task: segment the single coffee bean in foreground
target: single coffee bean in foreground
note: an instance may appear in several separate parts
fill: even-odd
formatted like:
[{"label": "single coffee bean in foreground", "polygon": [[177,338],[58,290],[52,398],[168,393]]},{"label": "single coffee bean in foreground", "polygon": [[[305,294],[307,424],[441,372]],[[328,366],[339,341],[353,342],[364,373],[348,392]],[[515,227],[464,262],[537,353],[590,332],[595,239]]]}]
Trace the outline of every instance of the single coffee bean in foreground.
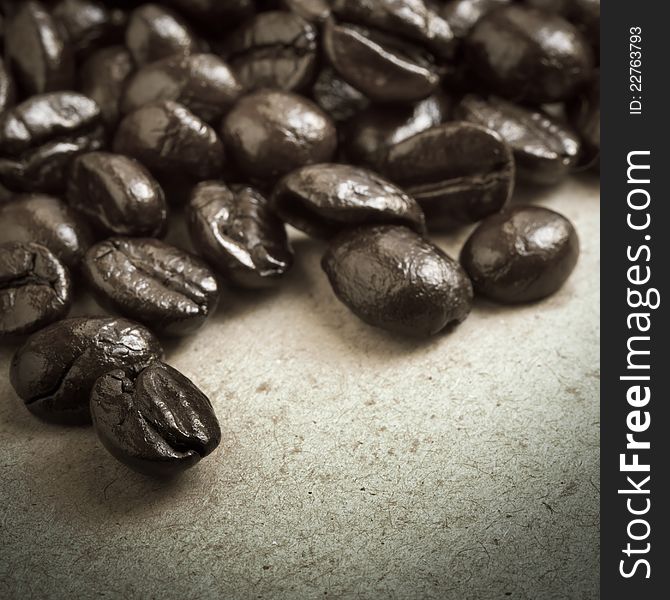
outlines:
[{"label": "single coffee bean in foreground", "polygon": [[90,408],[95,431],[102,443],[114,457],[136,471],[153,476],[166,477],[175,475],[193,466],[216,449],[221,439],[220,427],[210,401],[190,380],[173,368],[161,362],[156,361],[134,377],[121,370],[113,370],[99,378],[92,390]]},{"label": "single coffee bean in foreground", "polygon": [[47,421],[65,424],[90,424],[89,400],[91,390],[97,378],[115,369],[120,369],[129,374],[137,374],[152,363],[162,357],[162,348],[156,337],[143,326],[125,319],[97,317],[80,317],[59,321],[31,335],[15,353],[10,368],[10,381],[16,392],[33,414]]},{"label": "single coffee bean in foreground", "polygon": [[219,180],[200,183],[193,191],[188,210],[188,223],[191,241],[197,252],[207,260],[211,266],[223,275],[226,281],[243,288],[264,288],[276,285],[290,269],[293,263],[293,253],[283,224],[272,211],[266,198],[256,189],[243,185],[229,187]]},{"label": "single coffee bean in foreground", "polygon": [[436,334],[449,325],[462,322],[471,310],[473,295],[471,283],[460,265],[436,246],[407,227],[387,226],[363,227],[346,232],[335,238],[322,260],[322,265],[338,298],[361,319],[374,326],[405,335],[424,337]]},{"label": "single coffee bean in foreground", "polygon": [[39,244],[19,242],[0,244],[0,330],[0,338],[28,334],[64,317],[70,308],[72,301],[70,278],[66,268],[47,248]]},{"label": "single coffee bean in foreground", "polygon": [[520,205],[488,218],[477,227],[465,244],[461,253],[461,262],[471,279],[476,292],[500,303],[510,304],[530,302],[542,299],[554,293],[561,288],[572,272],[577,262],[579,253],[579,243],[576,231],[570,222],[560,214],[542,207]]},{"label": "single coffee bean in foreground", "polygon": [[178,248],[152,238],[121,238],[117,237],[98,243],[87,252],[83,265],[83,273],[101,303],[160,332],[170,335],[183,335],[191,333],[201,327],[217,306],[219,294],[216,279],[211,270],[199,259]]},{"label": "single coffee bean in foreground", "polygon": [[278,183],[273,193],[272,204],[278,215],[286,222],[314,237],[328,239],[345,229],[365,224],[392,224],[405,225],[422,234],[425,229],[423,212],[415,200],[393,184],[370,170],[340,164],[318,164],[301,168],[289,174]]}]

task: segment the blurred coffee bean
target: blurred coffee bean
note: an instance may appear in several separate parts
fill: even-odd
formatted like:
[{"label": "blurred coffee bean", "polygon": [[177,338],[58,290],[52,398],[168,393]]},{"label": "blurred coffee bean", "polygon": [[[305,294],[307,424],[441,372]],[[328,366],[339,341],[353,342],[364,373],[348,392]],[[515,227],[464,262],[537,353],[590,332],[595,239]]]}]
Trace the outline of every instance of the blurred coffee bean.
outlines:
[{"label": "blurred coffee bean", "polygon": [[33,414],[47,421],[66,424],[88,424],[91,419],[89,405],[90,393],[97,379],[115,369],[120,369],[129,375],[137,374],[162,356],[161,344],[150,331],[141,325],[121,318],[82,317],[61,320],[31,335],[15,353],[10,368],[10,381],[16,392]]},{"label": "blurred coffee bean", "polygon": [[149,64],[139,69],[128,81],[121,105],[122,112],[127,114],[145,105],[164,100],[172,100],[183,105],[203,120],[211,123],[217,121],[226,113],[241,94],[242,88],[238,80],[227,64],[213,54],[193,54],[186,56],[176,55]]},{"label": "blurred coffee bean", "polygon": [[393,146],[389,151],[384,171],[386,175],[416,199],[424,211],[428,227],[432,229],[448,229],[475,222],[502,209],[510,199],[514,185],[515,174],[514,159],[510,148],[497,133],[481,126],[463,122],[451,122],[424,131]]},{"label": "blurred coffee bean", "polygon": [[320,72],[312,89],[312,95],[317,105],[332,117],[336,122],[345,121],[370,105],[368,98],[337,75],[333,68],[325,67]]},{"label": "blurred coffee bean", "polygon": [[441,16],[448,22],[455,36],[460,39],[466,37],[470,31],[480,19],[493,10],[510,4],[515,0],[449,0],[442,8],[440,12]]},{"label": "blurred coffee bean", "polygon": [[599,43],[600,17],[600,0],[525,0],[526,4],[543,10],[560,14],[590,35],[589,40],[597,47]]},{"label": "blurred coffee bean", "polygon": [[579,133],[583,143],[583,150],[580,160],[580,166],[589,166],[597,162],[600,152],[600,81],[597,74],[591,83],[585,91],[568,104],[568,114],[571,122]]},{"label": "blurred coffee bean", "polygon": [[13,78],[4,61],[0,59],[0,114],[9,109],[14,103],[16,96],[16,92]]},{"label": "blurred coffee bean", "polygon": [[237,286],[250,289],[270,287],[280,282],[282,277],[289,271],[293,263],[293,254],[288,241],[284,225],[271,210],[267,200],[259,191],[247,186],[227,186],[222,182],[210,181],[201,183],[195,188],[189,205],[188,218],[190,237],[194,247],[226,280]]},{"label": "blurred coffee bean", "polygon": [[119,235],[159,237],[164,233],[167,225],[167,209],[164,195],[160,186],[147,170],[139,162],[122,155],[100,152],[95,152],[80,156],[73,163],[67,190],[68,204],[85,215],[89,222],[103,235]]},{"label": "blurred coffee bean", "polygon": [[73,269],[77,267],[92,242],[92,237],[88,226],[80,215],[57,198],[38,194],[17,196],[7,203],[0,205],[0,243],[11,242],[37,243],[46,247],[69,268]]},{"label": "blurred coffee bean", "polygon": [[318,23],[324,22],[331,14],[330,8],[328,0],[282,0],[281,4],[285,9],[289,10],[298,15],[311,22]]},{"label": "blurred coffee bean", "polygon": [[67,270],[51,251],[39,244],[20,242],[12,242],[0,245],[0,332],[0,338],[31,333],[65,316],[69,310],[72,300],[70,279]]},{"label": "blurred coffee bean", "polygon": [[99,106],[90,98],[74,92],[54,92],[34,96],[0,115],[0,181],[11,189],[25,191],[58,192],[64,188],[66,173],[72,159],[83,152],[100,149],[104,142],[104,133]]}]

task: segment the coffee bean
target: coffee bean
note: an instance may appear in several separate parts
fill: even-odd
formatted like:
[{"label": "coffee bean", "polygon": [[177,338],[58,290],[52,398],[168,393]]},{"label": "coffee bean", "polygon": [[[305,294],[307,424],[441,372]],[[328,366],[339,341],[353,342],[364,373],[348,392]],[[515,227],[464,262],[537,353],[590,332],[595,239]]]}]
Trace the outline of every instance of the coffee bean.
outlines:
[{"label": "coffee bean", "polygon": [[600,0],[526,0],[526,4],[547,11],[555,12],[563,16],[582,29],[588,36],[588,38],[596,47],[599,46],[600,24]]},{"label": "coffee bean", "polygon": [[219,120],[231,107],[241,94],[242,88],[236,77],[226,63],[213,54],[193,54],[188,56],[177,55],[151,63],[139,69],[130,79],[125,89],[121,106],[122,112],[126,114],[146,105],[164,100],[170,100],[180,103],[204,121],[211,123]]},{"label": "coffee bean", "polygon": [[129,376],[121,370],[114,370],[101,377],[96,383],[92,391],[90,408],[94,426],[98,437],[109,452],[120,461],[138,472],[159,477],[171,476],[191,467],[215,450],[221,439],[220,427],[209,399],[186,377],[171,367],[161,362],[154,362],[135,377]]},{"label": "coffee bean", "polygon": [[541,184],[555,184],[564,179],[576,165],[581,149],[579,137],[570,127],[540,110],[525,108],[494,97],[487,99],[473,95],[468,95],[462,100],[457,109],[458,117],[499,132],[504,141],[513,149],[518,175],[523,180]]},{"label": "coffee bean", "polygon": [[305,19],[311,22],[318,23],[324,22],[331,14],[330,8],[328,0],[282,0],[283,7],[291,11]]},{"label": "coffee bean", "polygon": [[121,122],[116,133],[113,146],[116,153],[125,154],[138,160],[160,179],[161,175],[172,175],[179,173],[182,179],[186,178],[195,182],[220,176],[225,158],[223,144],[218,138],[214,130],[182,105],[171,101],[163,101],[142,107],[126,116]]},{"label": "coffee bean", "polygon": [[48,94],[36,95],[0,115],[0,181],[9,188],[24,191],[56,192],[64,190],[66,173],[72,159],[83,152],[100,149],[104,142],[104,132],[99,109],[95,102],[85,96],[72,92],[53,92]]},{"label": "coffee bean", "polygon": [[87,217],[88,221],[103,235],[118,235],[159,237],[165,232],[167,224],[167,209],[164,195],[160,186],[145,168],[135,160],[122,155],[100,152],[95,152],[79,156],[73,163],[67,190],[68,203]]},{"label": "coffee bean", "polygon": [[447,229],[475,222],[502,209],[510,199],[514,185],[515,169],[512,151],[497,133],[481,126],[459,121],[447,123],[427,130],[411,137],[393,146],[389,152],[383,172],[418,201],[424,211],[428,228]]},{"label": "coffee bean", "polygon": [[200,328],[216,308],[219,294],[215,277],[208,267],[198,259],[175,247],[151,238],[125,238],[115,237],[99,243],[89,249],[83,262],[83,273],[102,304],[111,306],[117,312],[147,325],[154,330],[171,335],[182,335],[189,334]]},{"label": "coffee bean", "polygon": [[511,5],[490,13],[480,20],[467,38],[468,59],[474,72],[482,84],[491,92],[510,99],[534,103],[544,103],[557,102],[570,99],[593,75],[594,59],[592,51],[581,32],[561,17],[538,10],[517,5]]},{"label": "coffee bean", "polygon": [[15,84],[12,76],[4,61],[0,59],[0,114],[9,109],[14,103],[16,96]]},{"label": "coffee bean", "polygon": [[81,216],[57,198],[38,194],[15,196],[10,202],[0,206],[0,243],[11,242],[33,242],[46,247],[69,268],[76,268],[93,240],[88,226]]},{"label": "coffee bean", "polygon": [[272,212],[265,197],[255,189],[245,186],[227,187],[223,182],[211,181],[201,183],[195,188],[189,205],[188,218],[191,241],[196,249],[217,271],[221,272],[227,281],[244,288],[265,288],[277,284],[293,265],[293,254],[288,241],[284,225]]},{"label": "coffee bean", "polygon": [[252,16],[254,12],[254,0],[165,0],[165,2],[195,22],[198,26],[210,31],[213,35],[222,36],[222,29],[232,29],[241,21]]},{"label": "coffee bean", "polygon": [[115,369],[120,369],[130,375],[138,373],[162,356],[162,349],[159,342],[147,328],[124,319],[89,317],[81,317],[59,321],[31,335],[15,354],[10,367],[10,381],[15,390],[31,412],[44,420],[67,424],[84,424],[90,422],[89,400],[91,389],[99,377]]},{"label": "coffee bean", "polygon": [[70,278],[65,267],[47,248],[38,244],[21,242],[12,242],[0,245],[0,332],[0,338],[31,333],[66,316],[72,302]]},{"label": "coffee bean", "polygon": [[273,192],[272,203],[279,216],[290,224],[315,237],[330,238],[343,230],[363,224],[380,224],[387,223],[405,225],[419,232],[423,232],[425,228],[423,214],[416,201],[401,190],[372,171],[341,164],[318,164],[297,169],[281,180]]},{"label": "coffee bean", "polygon": [[304,89],[313,81],[316,70],[317,58],[317,30],[312,24],[296,14],[285,11],[263,12],[236,30],[226,42],[224,54],[247,91],[257,90],[263,88],[277,88],[290,91]]},{"label": "coffee bean", "polygon": [[331,67],[324,67],[319,74],[312,89],[312,95],[317,105],[333,119],[338,122],[347,120],[363,109],[369,106],[370,102],[363,94],[339,77]]},{"label": "coffee bean", "polygon": [[449,0],[440,11],[441,16],[448,22],[455,36],[460,39],[465,38],[477,22],[488,13],[498,8],[511,4],[515,0]]},{"label": "coffee bean", "polygon": [[429,336],[440,332],[448,325],[462,322],[470,312],[472,303],[472,287],[461,266],[436,246],[408,228],[394,226],[376,226],[347,231],[334,240],[323,258],[322,265],[338,298],[361,319],[370,324],[393,332],[415,336]]},{"label": "coffee bean", "polygon": [[530,302],[542,299],[554,293],[562,287],[577,263],[579,252],[579,240],[572,225],[564,216],[545,208],[534,206],[516,206],[497,215],[493,215],[480,224],[467,241],[461,253],[461,262],[471,279],[476,292],[498,302],[509,304]]},{"label": "coffee bean", "polygon": [[588,87],[581,94],[568,104],[568,114],[571,122],[581,136],[582,144],[582,154],[580,158],[580,166],[588,167],[598,162],[600,151],[600,82],[597,75]]},{"label": "coffee bean", "polygon": [[334,155],[337,145],[337,133],[332,120],[312,102],[289,92],[262,90],[243,97],[224,119],[221,133],[238,166],[245,175],[255,181],[274,181],[290,171],[305,165],[329,161]]},{"label": "coffee bean", "polygon": [[39,94],[58,90],[71,89],[74,78],[74,59],[71,49],[62,36],[56,24],[42,3],[32,0],[25,0],[13,8],[14,12],[8,18],[5,37],[5,50],[22,88],[27,94]]}]

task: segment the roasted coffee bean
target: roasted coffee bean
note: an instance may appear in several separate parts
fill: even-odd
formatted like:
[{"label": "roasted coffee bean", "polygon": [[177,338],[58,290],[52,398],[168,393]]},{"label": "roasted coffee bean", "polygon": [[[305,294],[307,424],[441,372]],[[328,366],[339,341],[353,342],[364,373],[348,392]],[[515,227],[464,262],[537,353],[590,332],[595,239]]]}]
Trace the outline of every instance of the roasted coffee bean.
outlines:
[{"label": "roasted coffee bean", "polygon": [[227,281],[244,288],[263,288],[276,285],[293,265],[293,254],[288,241],[284,225],[271,210],[265,197],[255,189],[245,186],[228,187],[222,182],[210,181],[199,184],[194,191],[189,205],[188,218],[190,236],[194,247],[217,271],[221,272]]},{"label": "roasted coffee bean", "polygon": [[600,0],[526,0],[526,4],[547,11],[559,13],[589,34],[589,40],[596,46],[600,45],[598,41],[600,25]]},{"label": "roasted coffee bean", "polygon": [[102,304],[113,308],[116,312],[150,326],[153,330],[172,335],[182,335],[189,334],[200,328],[216,308],[219,294],[214,274],[202,261],[178,248],[151,238],[127,238],[115,237],[99,243],[89,249],[83,262],[83,273]]},{"label": "roasted coffee bean", "polygon": [[222,30],[234,28],[239,22],[252,16],[254,12],[254,0],[165,0],[165,2],[189,18],[196,22],[198,26],[210,31],[214,35],[221,36]]},{"label": "roasted coffee bean", "polygon": [[462,322],[470,312],[473,294],[471,284],[460,265],[436,246],[408,228],[394,226],[374,226],[348,231],[335,238],[323,259],[322,265],[338,298],[361,319],[370,324],[390,331],[413,336],[430,336],[443,330],[447,325]]},{"label": "roasted coffee bean", "polygon": [[163,101],[142,107],[126,116],[119,125],[114,140],[114,151],[136,158],[160,179],[161,175],[172,175],[179,173],[180,177],[195,181],[199,181],[220,176],[225,161],[224,148],[215,131],[185,107],[172,101]]},{"label": "roasted coffee bean", "polygon": [[337,25],[329,20],[324,27],[322,43],[326,54],[331,64],[343,79],[375,102],[411,102],[423,99],[433,93],[439,85],[440,79],[437,67],[431,57],[420,48],[390,35],[353,25]]},{"label": "roasted coffee bean", "polygon": [[0,114],[9,109],[13,105],[16,96],[16,92],[13,78],[4,61],[0,58]]},{"label": "roasted coffee bean", "polygon": [[90,408],[94,427],[99,438],[108,451],[117,459],[138,472],[159,477],[172,476],[189,468],[214,451],[221,439],[220,427],[209,399],[186,377],[171,367],[161,362],[154,362],[135,377],[130,377],[121,370],[110,371],[97,381],[92,391]]},{"label": "roasted coffee bean", "polygon": [[475,222],[502,209],[510,199],[514,187],[515,173],[514,159],[510,148],[497,133],[481,126],[463,122],[451,122],[424,131],[393,146],[389,151],[384,171],[389,177],[418,201],[424,211],[428,227],[435,229],[448,229]]},{"label": "roasted coffee bean", "polygon": [[571,122],[580,134],[583,143],[582,154],[580,158],[580,166],[590,166],[597,162],[600,152],[600,82],[597,75],[593,81],[584,92],[568,105],[568,112]]},{"label": "roasted coffee bean", "polygon": [[344,150],[348,159],[354,162],[378,171],[382,170],[389,151],[392,146],[414,135],[443,123],[451,117],[454,102],[446,94],[438,93],[413,105],[380,107],[375,105],[361,112],[348,121],[344,129]]},{"label": "roasted coffee bean", "polygon": [[174,55],[187,55],[201,51],[202,47],[199,41],[186,22],[171,10],[156,4],[144,4],[136,9],[131,13],[126,31],[126,45],[138,65],[142,65]]},{"label": "roasted coffee bean", "polygon": [[511,4],[515,0],[449,0],[441,10],[441,15],[449,24],[455,36],[461,39],[467,36],[480,19],[490,12],[498,8]]},{"label": "roasted coffee bean", "polygon": [[490,13],[480,20],[467,38],[467,54],[472,70],[482,84],[491,92],[510,99],[535,103],[550,103],[570,99],[593,75],[594,59],[592,51],[581,32],[561,17],[542,11],[517,5],[512,5]]},{"label": "roasted coffee bean", "polygon": [[66,269],[50,250],[39,244],[19,242],[0,244],[0,338],[31,333],[66,316],[72,302],[70,278]]},{"label": "roasted coffee bean", "polygon": [[313,103],[302,97],[283,91],[262,90],[243,97],[227,115],[222,126],[222,137],[241,171],[252,180],[273,181],[301,166],[329,161],[334,155],[337,145],[337,132],[331,119]]},{"label": "roasted coffee bean", "polygon": [[85,96],[72,92],[53,92],[34,96],[0,115],[0,182],[12,189],[23,191],[58,192],[64,188],[66,173],[72,159],[83,152],[100,149],[104,142],[104,132],[99,108],[95,102]]},{"label": "roasted coffee bean", "polygon": [[114,130],[120,118],[120,103],[127,81],[135,69],[133,60],[128,50],[122,46],[112,46],[95,52],[82,66],[80,73],[80,88],[83,93],[95,101],[99,106],[101,112],[102,120],[110,131]]},{"label": "roasted coffee bean", "polygon": [[320,23],[324,22],[331,14],[330,8],[328,0],[282,0],[283,7],[311,22]]},{"label": "roasted coffee bean", "polygon": [[338,76],[334,69],[326,66],[319,74],[312,89],[312,95],[317,105],[327,113],[336,121],[345,121],[370,105],[367,97]]},{"label": "roasted coffee bean", "polygon": [[211,123],[219,120],[231,107],[241,94],[242,88],[236,77],[227,64],[213,54],[193,54],[186,56],[176,55],[147,65],[137,71],[129,80],[124,93],[121,108],[123,113],[127,114],[145,105],[165,100],[175,101],[183,105],[204,121]]},{"label": "roasted coffee bean", "polygon": [[273,193],[272,204],[278,215],[288,223],[312,236],[328,239],[345,229],[364,224],[394,224],[405,225],[421,233],[425,228],[423,213],[416,201],[401,190],[372,171],[341,164],[317,164],[299,169],[289,174],[279,182]]},{"label": "roasted coffee bean", "polygon": [[68,203],[87,217],[88,221],[103,235],[114,235],[159,237],[165,232],[167,224],[167,209],[164,195],[160,186],[145,168],[135,160],[122,155],[100,152],[95,152],[80,156],[73,163],[67,191]]},{"label": "roasted coffee bean", "polygon": [[457,110],[458,117],[499,132],[502,138],[513,150],[518,175],[521,179],[535,183],[546,184],[554,184],[559,182],[569,174],[577,162],[581,148],[579,137],[570,127],[540,110],[525,108],[494,97],[487,99],[469,94],[461,102]]},{"label": "roasted coffee bean", "polygon": [[74,80],[74,60],[71,49],[64,39],[52,17],[41,2],[26,0],[14,7],[15,12],[8,18],[5,35],[5,49],[22,88],[27,94],[35,94],[71,88]]},{"label": "roasted coffee bean", "polygon": [[285,11],[272,11],[258,14],[255,18],[236,30],[225,43],[224,56],[235,71],[245,89],[249,91],[265,88],[276,88],[292,91],[306,88],[314,79],[317,61],[317,30],[312,24],[296,14]]},{"label": "roasted coffee bean", "polygon": [[478,226],[467,241],[461,252],[461,262],[471,279],[476,292],[498,302],[509,304],[530,302],[542,299],[556,292],[566,281],[577,263],[579,252],[579,241],[575,230],[570,222],[563,216],[546,208],[534,206],[515,206],[499,214],[491,216]]},{"label": "roasted coffee bean", "polygon": [[9,202],[0,206],[0,243],[11,242],[33,242],[45,246],[69,268],[76,268],[93,240],[88,226],[82,217],[60,200],[56,198],[39,194],[31,195],[17,196]]},{"label": "roasted coffee bean", "polygon": [[89,317],[81,317],[59,321],[31,335],[15,354],[10,367],[10,383],[32,413],[48,421],[69,424],[84,424],[90,422],[89,397],[97,378],[115,369],[121,369],[129,375],[137,374],[162,356],[162,349],[159,342],[149,330],[140,325],[124,319]]}]

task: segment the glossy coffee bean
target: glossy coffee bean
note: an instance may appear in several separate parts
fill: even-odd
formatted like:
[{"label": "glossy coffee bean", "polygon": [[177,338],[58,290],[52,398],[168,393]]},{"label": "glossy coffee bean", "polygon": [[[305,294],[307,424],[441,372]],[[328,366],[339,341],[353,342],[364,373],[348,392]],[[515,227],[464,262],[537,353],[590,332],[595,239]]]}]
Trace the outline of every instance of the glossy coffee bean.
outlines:
[{"label": "glossy coffee bean", "polygon": [[138,472],[159,477],[172,476],[193,466],[217,447],[221,438],[220,427],[209,399],[186,377],[171,367],[161,362],[155,362],[135,377],[130,377],[121,370],[110,371],[97,381],[92,391],[90,409],[95,431],[106,449],[117,459]]},{"label": "glossy coffee bean", "polygon": [[240,287],[253,289],[275,286],[290,269],[293,263],[293,255],[283,224],[270,209],[267,199],[255,189],[247,186],[234,186],[230,188],[222,182],[212,181],[201,183],[194,189],[188,212],[188,223],[191,240],[198,253],[230,282]]},{"label": "glossy coffee bean", "polygon": [[580,158],[580,166],[589,166],[597,162],[600,152],[600,82],[597,75],[590,85],[568,105],[568,114],[571,122],[581,137],[582,143],[582,154]]},{"label": "glossy coffee bean", "polygon": [[95,317],[81,317],[59,321],[31,335],[15,354],[10,367],[10,382],[29,410],[37,416],[48,421],[69,424],[85,424],[90,422],[89,397],[97,378],[115,369],[120,369],[130,375],[138,373],[162,356],[162,349],[159,342],[147,328],[124,319]]},{"label": "glossy coffee bean", "polygon": [[281,4],[285,9],[289,10],[307,20],[316,23],[323,23],[331,14],[330,8],[328,0],[282,0]]},{"label": "glossy coffee bean", "polygon": [[456,37],[461,39],[467,36],[480,19],[490,12],[498,8],[511,4],[515,0],[449,0],[441,9],[440,14],[449,24]]},{"label": "glossy coffee bean", "polygon": [[6,24],[5,43],[5,50],[22,89],[29,94],[39,94],[52,91],[72,88],[74,77],[74,60],[72,51],[43,3],[32,0],[25,0],[16,5]]},{"label": "glossy coffee bean", "polygon": [[367,97],[345,81],[330,67],[325,67],[320,72],[312,88],[312,96],[317,105],[323,110],[334,120],[338,122],[345,121],[370,105]]},{"label": "glossy coffee bean", "polygon": [[461,266],[436,246],[408,228],[393,226],[377,226],[361,228],[345,232],[334,240],[323,258],[322,265],[338,298],[361,319],[370,324],[390,331],[407,335],[424,337],[438,333],[451,324],[462,322],[470,312],[472,303],[472,287]]},{"label": "glossy coffee bean", "polygon": [[177,13],[157,4],[143,4],[131,13],[126,30],[125,42],[137,65],[142,65],[174,55],[186,55],[198,52],[202,49],[199,41],[189,26]]},{"label": "glossy coffee bean", "polygon": [[9,109],[14,103],[16,96],[16,91],[13,77],[4,61],[0,59],[0,114]]},{"label": "glossy coffee bean", "polygon": [[522,107],[494,97],[487,99],[469,94],[461,102],[457,110],[458,117],[499,132],[504,141],[512,148],[519,177],[526,181],[543,184],[555,184],[564,179],[573,169],[577,162],[581,149],[579,137],[569,126],[539,110]]},{"label": "glossy coffee bean", "polygon": [[511,150],[498,134],[479,125],[458,121],[437,126],[409,138],[393,146],[388,153],[384,173],[418,201],[424,211],[428,227],[434,229],[448,229],[475,222],[502,209],[510,199],[514,186],[515,172],[514,159]]},{"label": "glossy coffee bean", "polygon": [[360,112],[348,121],[344,129],[344,148],[347,158],[353,162],[378,171],[382,170],[389,151],[392,146],[421,132],[443,123],[451,117],[454,102],[442,92],[412,105],[380,107],[374,106]]},{"label": "glossy coffee bean", "polygon": [[577,263],[579,252],[579,241],[575,230],[570,222],[563,216],[546,208],[534,206],[515,206],[482,222],[467,241],[461,253],[461,262],[471,279],[476,292],[498,302],[509,304],[530,302],[542,299],[554,293],[562,287]]},{"label": "glossy coffee bean", "polygon": [[73,158],[84,152],[100,149],[105,141],[100,111],[96,103],[85,96],[72,92],[53,92],[34,96],[0,115],[0,181],[9,188],[21,191],[60,192],[64,187],[67,170]]},{"label": "glossy coffee bean", "polygon": [[242,88],[238,80],[227,64],[213,54],[193,54],[188,56],[177,55],[151,63],[139,69],[129,80],[124,93],[121,107],[123,113],[127,114],[143,106],[160,101],[169,100],[180,103],[204,121],[211,123],[219,120],[231,107],[241,94]]},{"label": "glossy coffee bean", "polygon": [[302,166],[331,160],[337,148],[337,133],[333,122],[325,113],[309,100],[291,93],[280,91],[262,90],[243,97],[228,114],[222,123],[222,136],[239,169],[252,180],[273,181],[293,170]]},{"label": "glossy coffee bean", "polygon": [[289,174],[279,182],[273,193],[272,204],[278,215],[288,223],[312,236],[328,239],[345,229],[364,224],[380,224],[387,223],[405,225],[419,232],[423,232],[425,228],[423,214],[417,202],[397,187],[371,171],[342,164],[317,164],[299,169]]},{"label": "glossy coffee bean", "polygon": [[600,14],[600,0],[526,0],[526,4],[546,11],[555,12],[566,18],[585,31],[589,35],[589,39],[596,48],[599,44]]},{"label": "glossy coffee bean", "polygon": [[205,29],[215,36],[222,36],[222,30],[231,29],[238,25],[241,21],[250,17],[254,14],[254,0],[165,0],[166,3],[194,22],[200,27]]},{"label": "glossy coffee bean", "polygon": [[437,67],[430,56],[419,47],[387,34],[348,24],[338,25],[329,21],[324,26],[322,42],[328,60],[342,78],[373,101],[378,103],[411,102],[423,99],[433,93],[439,85],[440,79]]},{"label": "glossy coffee bean", "polygon": [[120,118],[120,102],[128,80],[135,69],[134,62],[129,51],[124,46],[112,46],[100,50],[92,54],[83,64],[79,74],[81,92],[96,102],[99,106],[101,112],[102,120],[110,131],[114,130]]},{"label": "glossy coffee bean", "polygon": [[165,232],[167,224],[167,209],[164,195],[160,186],[147,170],[139,162],[122,155],[100,152],[95,152],[79,156],[73,163],[67,189],[68,204],[87,217],[89,222],[103,235],[145,236],[154,237],[160,236]]},{"label": "glossy coffee bean", "polygon": [[306,88],[314,79],[317,61],[317,30],[313,25],[295,13],[284,11],[272,11],[259,14],[253,19],[237,29],[226,41],[224,54],[247,91],[265,88],[275,88],[292,91]]},{"label": "glossy coffee bean", "polygon": [[64,317],[70,308],[72,301],[70,278],[66,268],[47,248],[39,244],[20,242],[12,242],[0,245],[0,332],[0,338],[28,334]]},{"label": "glossy coffee bean", "polygon": [[211,270],[199,259],[173,246],[151,238],[127,238],[115,237],[99,243],[89,249],[83,263],[84,276],[102,304],[125,316],[149,326],[152,330],[171,335],[184,335],[192,333],[203,325],[207,318],[215,311],[219,295],[215,277]]},{"label": "glossy coffee bean", "polygon": [[77,267],[93,239],[88,226],[81,216],[57,198],[38,194],[29,195],[17,196],[9,202],[0,206],[0,243],[10,242],[32,242],[45,246],[68,267],[72,269]]},{"label": "glossy coffee bean", "polygon": [[218,138],[214,130],[182,105],[171,101],[163,101],[142,107],[126,116],[121,122],[116,133],[113,146],[116,153],[125,154],[137,159],[143,164],[156,176],[179,174],[182,179],[199,181],[219,176],[223,168],[225,158],[223,144]]},{"label": "glossy coffee bean", "polygon": [[574,26],[559,16],[518,5],[511,6],[491,12],[478,22],[467,39],[467,54],[472,70],[488,91],[507,98],[535,103],[550,103],[570,99],[593,75],[594,59],[592,51],[581,32]]}]

